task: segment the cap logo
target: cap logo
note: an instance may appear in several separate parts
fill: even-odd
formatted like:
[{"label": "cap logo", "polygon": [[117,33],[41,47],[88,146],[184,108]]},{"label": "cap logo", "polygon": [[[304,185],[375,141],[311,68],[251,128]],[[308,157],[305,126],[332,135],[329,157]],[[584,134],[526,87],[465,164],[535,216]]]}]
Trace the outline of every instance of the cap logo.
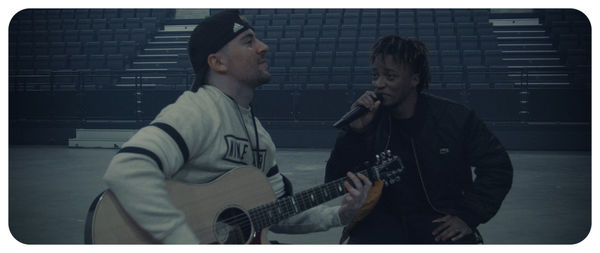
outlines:
[{"label": "cap logo", "polygon": [[237,33],[240,30],[244,28],[245,27],[237,23],[234,23],[233,28],[233,33]]}]

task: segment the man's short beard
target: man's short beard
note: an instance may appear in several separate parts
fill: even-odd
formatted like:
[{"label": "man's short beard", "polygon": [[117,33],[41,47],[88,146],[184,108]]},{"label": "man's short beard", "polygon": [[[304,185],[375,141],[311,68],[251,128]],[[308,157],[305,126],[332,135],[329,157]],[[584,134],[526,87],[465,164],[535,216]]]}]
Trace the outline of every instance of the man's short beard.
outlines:
[{"label": "man's short beard", "polygon": [[264,75],[259,75],[254,81],[250,82],[249,82],[251,86],[255,88],[267,83],[270,82],[271,78],[271,74],[269,73],[268,73]]}]

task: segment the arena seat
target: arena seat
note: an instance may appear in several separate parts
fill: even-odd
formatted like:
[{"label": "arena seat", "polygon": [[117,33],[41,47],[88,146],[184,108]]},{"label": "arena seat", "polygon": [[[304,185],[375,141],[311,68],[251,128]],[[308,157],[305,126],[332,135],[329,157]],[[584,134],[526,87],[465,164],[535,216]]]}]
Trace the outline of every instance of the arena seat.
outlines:
[{"label": "arena seat", "polygon": [[284,26],[288,25],[289,15],[287,14],[283,14],[280,13],[272,15],[271,24],[274,25],[279,25]]},{"label": "arena seat", "polygon": [[413,10],[406,10],[402,9],[397,11],[397,21],[399,25],[412,25],[416,22],[415,19],[415,11]]},{"label": "arena seat", "polygon": [[296,25],[301,26],[305,25],[307,18],[305,13],[295,13],[290,15],[289,25]]},{"label": "arena seat", "polygon": [[299,40],[298,46],[298,50],[303,51],[311,51],[311,52],[316,50],[317,40],[315,37],[301,37]]},{"label": "arena seat", "polygon": [[302,33],[302,27],[299,25],[289,25],[285,27],[283,35],[284,38],[295,38],[297,39],[301,37]]},{"label": "arena seat", "polygon": [[280,38],[279,41],[278,51],[295,52],[297,47],[296,46],[296,39],[294,38]]},{"label": "arena seat", "polygon": [[295,54],[293,62],[293,66],[297,66],[298,67],[302,66],[306,67],[311,66],[313,58],[313,53],[311,52],[303,52],[299,51],[295,53]]},{"label": "arena seat", "polygon": [[479,40],[478,36],[470,35],[465,35],[457,37],[459,38],[460,49],[462,50],[479,49]]},{"label": "arena seat", "polygon": [[328,67],[332,66],[333,58],[333,53],[330,51],[318,51],[315,53],[314,62],[314,66],[319,67]]},{"label": "arena seat", "polygon": [[330,71],[329,67],[311,67],[310,69],[310,73],[309,77],[308,84],[313,84],[324,87],[329,84],[329,79]]},{"label": "arena seat", "polygon": [[434,15],[436,24],[437,23],[448,23],[453,22],[452,15],[452,13],[450,9],[434,9]]},{"label": "arena seat", "polygon": [[337,41],[337,45],[335,48],[335,50],[340,51],[352,51],[356,50],[356,40],[355,38],[343,37],[339,37]]},{"label": "arena seat", "polygon": [[449,35],[445,36],[439,36],[439,50],[457,50],[459,49],[457,41],[456,36],[452,35]]},{"label": "arena seat", "polygon": [[380,9],[379,24],[396,24],[397,22],[396,15],[396,9],[382,9],[381,11]]},{"label": "arena seat", "polygon": [[341,24],[341,14],[337,13],[326,13],[324,19],[324,24],[327,25],[333,25],[337,26]]},{"label": "arena seat", "polygon": [[304,26],[303,27],[303,37],[317,37],[321,36],[320,33],[320,26],[318,25],[312,25],[308,24]]},{"label": "arena seat", "polygon": [[437,35],[440,36],[452,36],[456,35],[455,27],[454,23],[437,23]]},{"label": "arena seat", "polygon": [[356,29],[356,25],[352,25],[344,24],[345,25],[341,25],[341,29],[339,31],[339,36],[341,37],[356,38],[358,35],[358,30]]},{"label": "arena seat", "polygon": [[335,50],[335,46],[336,40],[334,37],[323,37],[319,38],[317,46],[316,46],[318,51],[331,51]]}]

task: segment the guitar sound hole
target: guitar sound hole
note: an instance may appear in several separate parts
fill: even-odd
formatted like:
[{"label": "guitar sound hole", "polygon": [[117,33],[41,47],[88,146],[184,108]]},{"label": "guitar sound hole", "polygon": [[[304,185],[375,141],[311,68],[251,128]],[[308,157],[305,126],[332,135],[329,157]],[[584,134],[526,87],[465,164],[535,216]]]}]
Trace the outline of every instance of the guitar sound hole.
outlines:
[{"label": "guitar sound hole", "polygon": [[227,208],[219,215],[215,227],[215,233],[218,243],[223,244],[244,244],[251,238],[252,228],[250,220],[247,214],[238,208]]}]

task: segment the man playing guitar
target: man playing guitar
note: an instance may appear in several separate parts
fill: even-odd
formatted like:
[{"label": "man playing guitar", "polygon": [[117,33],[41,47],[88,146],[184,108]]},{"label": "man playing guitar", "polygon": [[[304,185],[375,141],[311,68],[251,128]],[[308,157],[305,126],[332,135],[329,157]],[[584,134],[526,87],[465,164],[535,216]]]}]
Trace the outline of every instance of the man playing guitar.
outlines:
[{"label": "man playing guitar", "polygon": [[[255,36],[253,29],[237,10],[227,10],[207,18],[196,27],[189,40],[188,52],[196,77],[192,90],[184,92],[174,103],[164,108],[149,126],[142,128],[126,143],[112,160],[103,178],[124,209],[142,229],[148,232],[158,243],[213,243],[200,240],[198,236],[201,232],[193,231],[183,212],[172,203],[167,181],[174,181],[193,184],[207,184],[229,172],[235,167],[254,166],[266,177],[277,199],[291,193],[283,175],[279,173],[275,157],[275,147],[269,135],[254,115],[251,105],[255,88],[269,81],[271,77],[265,57],[269,48]],[[363,203],[372,184],[368,178],[361,174],[347,173],[353,185],[344,182],[347,191],[340,206],[318,206],[271,226],[275,232],[302,233],[327,230],[332,227],[348,224],[358,212]],[[235,184],[243,184],[246,178],[238,178]],[[220,191],[227,192],[229,186],[224,184]],[[206,209],[215,203],[205,202]]]}]

